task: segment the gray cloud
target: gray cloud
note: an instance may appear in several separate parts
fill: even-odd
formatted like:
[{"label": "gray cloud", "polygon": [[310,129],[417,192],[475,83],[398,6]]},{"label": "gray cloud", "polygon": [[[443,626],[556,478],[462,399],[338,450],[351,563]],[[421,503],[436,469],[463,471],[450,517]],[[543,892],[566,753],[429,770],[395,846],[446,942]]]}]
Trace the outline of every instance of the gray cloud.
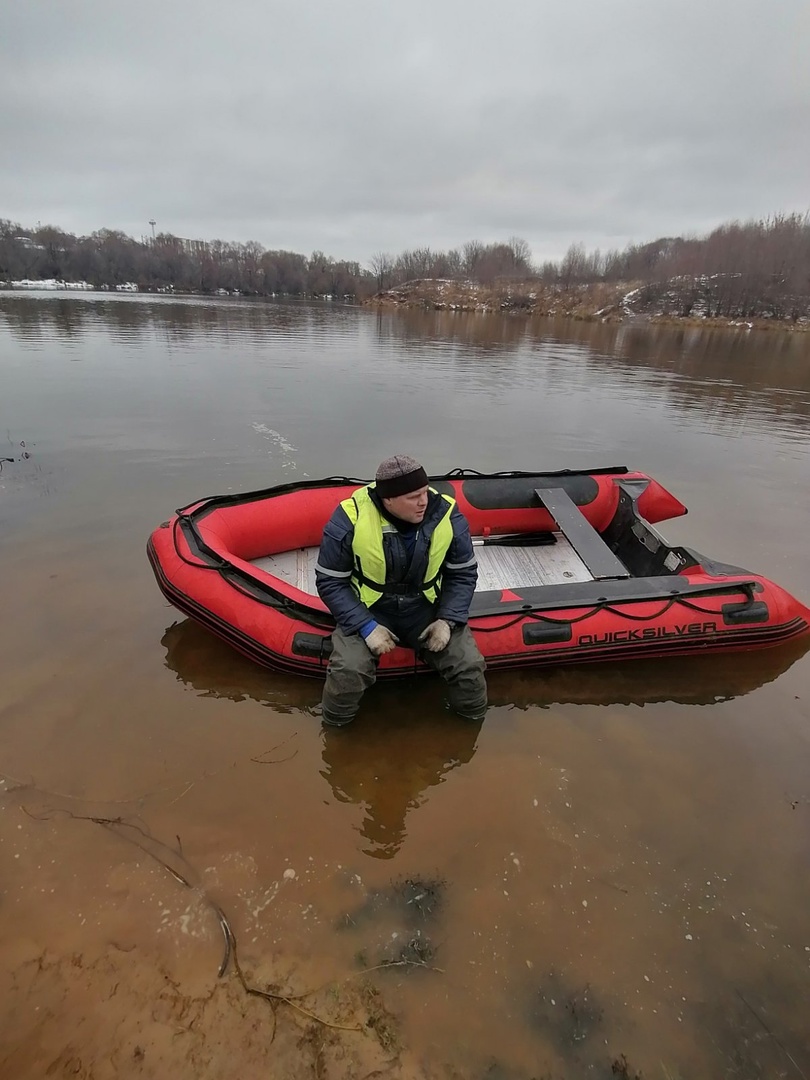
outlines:
[{"label": "gray cloud", "polygon": [[80,234],[105,225],[141,236],[154,216],[159,228],[185,236],[230,239],[365,260],[375,251],[524,236],[538,258],[559,257],[571,242],[606,247],[705,229],[731,218],[807,209],[810,204],[810,67],[803,56],[810,33],[810,10],[804,0],[653,3],[648,0],[582,0],[569,6],[540,0],[413,0],[407,5],[359,0],[344,4],[237,0],[229,6],[198,0],[122,2],[28,0],[6,7],[0,50],[0,214],[30,224],[49,221]]}]

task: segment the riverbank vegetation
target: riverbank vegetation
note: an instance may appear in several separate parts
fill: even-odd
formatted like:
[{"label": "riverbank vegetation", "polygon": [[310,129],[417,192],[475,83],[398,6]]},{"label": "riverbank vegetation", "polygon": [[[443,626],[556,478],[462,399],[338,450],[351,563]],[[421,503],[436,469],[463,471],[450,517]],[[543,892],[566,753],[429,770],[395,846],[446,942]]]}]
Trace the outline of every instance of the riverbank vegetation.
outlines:
[{"label": "riverbank vegetation", "polygon": [[0,285],[71,282],[78,286],[158,292],[322,297],[397,306],[421,306],[447,310],[516,312],[616,320],[632,316],[805,326],[810,320],[810,215],[789,214],[758,221],[726,223],[703,237],[669,237],[608,252],[590,251],[574,243],[560,261],[533,265],[527,241],[514,237],[503,243],[470,242],[446,252],[419,247],[394,255],[379,251],[364,268],[359,262],[337,260],[317,250],[308,256],[290,251],[266,249],[256,242],[238,243],[186,239],[165,233],[139,240],[106,228],[81,238],[50,225],[29,229],[9,220],[0,220]]},{"label": "riverbank vegetation", "polygon": [[430,252],[408,252],[396,259],[378,254],[373,265],[380,286],[374,301],[385,304],[432,307],[442,309],[519,312],[612,320],[641,315],[651,318],[807,326],[810,321],[810,215],[791,214],[753,222],[724,224],[705,237],[667,238],[610,252],[588,251],[580,244],[572,245],[562,260],[531,267],[525,242],[514,239],[503,245],[468,244],[460,251],[432,256]]}]

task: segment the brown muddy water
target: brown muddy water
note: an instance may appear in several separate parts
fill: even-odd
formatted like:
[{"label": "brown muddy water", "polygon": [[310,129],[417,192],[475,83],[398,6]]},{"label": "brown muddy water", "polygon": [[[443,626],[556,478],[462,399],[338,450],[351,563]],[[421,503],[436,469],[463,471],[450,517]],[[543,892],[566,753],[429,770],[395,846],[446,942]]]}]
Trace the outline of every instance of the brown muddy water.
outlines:
[{"label": "brown muddy water", "polygon": [[[690,515],[661,529],[671,539],[768,575],[810,602],[810,340],[798,334],[592,325],[286,304],[0,293],[0,458],[0,624],[0,1077],[386,1077],[527,1080],[531,1077],[810,1077],[810,659],[802,646],[749,655],[493,675],[487,720],[472,727],[444,713],[441,687],[428,678],[375,688],[353,730],[325,733],[305,709],[319,699],[318,684],[259,670],[166,605],[144,557],[147,534],[175,508],[198,497],[338,473],[365,476],[391,451],[414,453],[434,473],[455,467],[544,469],[624,464],[650,472],[690,506]],[[235,933],[241,978],[226,957],[217,905]]]}]

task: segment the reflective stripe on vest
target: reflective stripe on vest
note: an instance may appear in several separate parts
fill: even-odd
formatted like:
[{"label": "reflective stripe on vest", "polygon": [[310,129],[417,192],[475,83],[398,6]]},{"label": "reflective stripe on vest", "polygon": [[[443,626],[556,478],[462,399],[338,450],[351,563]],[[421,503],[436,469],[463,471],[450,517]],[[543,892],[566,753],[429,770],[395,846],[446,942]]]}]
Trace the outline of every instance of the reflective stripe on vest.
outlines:
[{"label": "reflective stripe on vest", "polygon": [[[369,607],[389,591],[385,585],[386,567],[383,540],[384,533],[396,531],[395,527],[382,515],[369,494],[373,484],[357,490],[351,498],[341,501],[341,506],[354,526],[352,545],[354,564],[352,583],[362,602]],[[453,528],[449,517],[456,501],[442,493],[446,507],[431,536],[426,570],[422,590],[427,600],[432,603],[436,601],[440,587],[442,566],[453,539]],[[431,488],[432,494],[438,494]],[[389,589],[394,592],[396,587]]]}]

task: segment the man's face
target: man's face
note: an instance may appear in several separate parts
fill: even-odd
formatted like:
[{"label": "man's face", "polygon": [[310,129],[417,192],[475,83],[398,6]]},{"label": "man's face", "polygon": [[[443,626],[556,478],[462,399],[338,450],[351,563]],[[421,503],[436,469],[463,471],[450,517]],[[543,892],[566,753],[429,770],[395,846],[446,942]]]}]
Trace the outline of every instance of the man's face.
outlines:
[{"label": "man's face", "polygon": [[423,520],[428,502],[428,485],[412,492],[391,498],[384,498],[382,502],[388,512],[405,522],[417,524]]}]

